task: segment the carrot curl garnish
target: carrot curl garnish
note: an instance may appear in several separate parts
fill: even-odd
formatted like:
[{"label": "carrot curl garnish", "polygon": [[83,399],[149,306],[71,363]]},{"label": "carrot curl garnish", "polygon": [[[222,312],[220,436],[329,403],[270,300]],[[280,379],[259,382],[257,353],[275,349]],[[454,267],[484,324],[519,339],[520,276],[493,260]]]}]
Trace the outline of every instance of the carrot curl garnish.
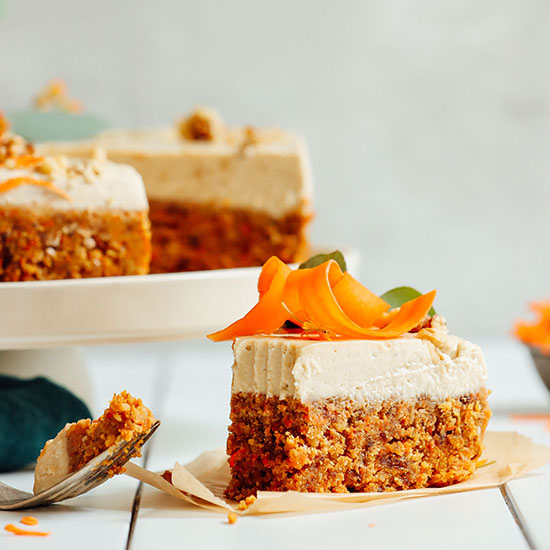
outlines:
[{"label": "carrot curl garnish", "polygon": [[0,192],[6,192],[22,185],[32,185],[42,187],[71,202],[72,202],[72,198],[64,191],[56,186],[51,181],[37,179],[31,177],[23,176],[9,179],[1,183],[0,184]]},{"label": "carrot curl garnish", "polygon": [[343,272],[336,261],[330,260],[315,267],[291,271],[289,267],[276,257],[272,257],[264,264],[258,281],[259,301],[245,316],[224,329],[208,336],[215,341],[233,339],[237,337],[258,334],[270,334],[278,330],[288,320],[301,327],[303,336],[325,339],[341,338],[362,339],[376,339],[395,338],[407,333],[419,325],[428,314],[435,298],[435,290],[405,303],[398,309],[390,311],[390,305],[362,285],[347,272]]},{"label": "carrot curl garnish", "polygon": [[3,528],[7,531],[12,533],[16,535],[27,536],[49,536],[50,534],[49,532],[45,532],[26,530],[20,528],[12,524],[8,524]]},{"label": "carrot curl garnish", "polygon": [[225,329],[207,336],[214,341],[229,340],[245,334],[269,334],[280,328],[288,318],[288,312],[285,308],[282,300],[286,279],[291,271],[289,267],[276,257],[271,257],[264,265],[260,277],[261,285],[259,285],[261,295],[258,303],[241,319],[235,322]]}]

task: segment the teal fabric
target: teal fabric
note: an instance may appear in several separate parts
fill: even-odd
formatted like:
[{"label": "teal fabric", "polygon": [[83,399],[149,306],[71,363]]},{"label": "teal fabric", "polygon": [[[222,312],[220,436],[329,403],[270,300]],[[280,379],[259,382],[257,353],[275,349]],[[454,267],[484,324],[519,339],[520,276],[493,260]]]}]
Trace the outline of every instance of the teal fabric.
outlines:
[{"label": "teal fabric", "polygon": [[69,422],[91,417],[91,413],[84,403],[66,389],[42,377],[26,380],[0,375],[0,472],[15,470],[35,461],[47,440],[52,438]]},{"label": "teal fabric", "polygon": [[25,109],[8,113],[8,119],[11,123],[13,132],[32,142],[55,141],[68,141],[91,138],[108,128],[109,124],[101,118],[92,114],[75,114],[56,109],[45,111],[41,111],[34,109]]}]

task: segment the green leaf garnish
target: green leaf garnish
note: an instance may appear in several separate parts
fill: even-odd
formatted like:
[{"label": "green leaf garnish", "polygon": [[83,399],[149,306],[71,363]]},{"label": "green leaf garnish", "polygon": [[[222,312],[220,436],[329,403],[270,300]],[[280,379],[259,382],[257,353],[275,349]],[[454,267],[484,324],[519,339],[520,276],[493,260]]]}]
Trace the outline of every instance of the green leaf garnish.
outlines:
[{"label": "green leaf garnish", "polygon": [[299,269],[312,268],[317,266],[332,259],[336,261],[344,273],[347,269],[346,263],[343,254],[337,250],[327,254],[318,254],[311,257],[307,260],[299,265]]},{"label": "green leaf garnish", "polygon": [[[405,303],[422,295],[422,293],[412,287],[402,286],[390,290],[379,297],[386,301],[393,308],[401,307]],[[428,312],[429,316],[434,316],[436,313],[433,307]]]}]

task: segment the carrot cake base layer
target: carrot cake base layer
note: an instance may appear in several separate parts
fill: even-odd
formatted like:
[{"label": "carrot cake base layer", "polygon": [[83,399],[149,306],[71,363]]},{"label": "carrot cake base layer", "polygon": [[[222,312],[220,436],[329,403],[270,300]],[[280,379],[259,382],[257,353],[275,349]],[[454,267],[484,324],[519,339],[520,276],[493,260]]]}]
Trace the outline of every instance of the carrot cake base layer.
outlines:
[{"label": "carrot cake base layer", "polygon": [[151,251],[150,223],[146,211],[41,211],[15,206],[5,206],[0,209],[0,281],[22,281],[148,274]]},{"label": "carrot cake base layer", "polygon": [[263,264],[270,256],[276,255],[284,262],[290,263],[303,260],[307,253],[307,242],[304,228],[311,218],[300,213],[289,214],[279,219],[260,212],[201,205],[150,199],[150,216],[152,225],[153,253],[151,267],[151,273],[187,271],[254,266]]},{"label": "carrot cake base layer", "polygon": [[307,492],[377,492],[450,485],[467,479],[473,472],[482,451],[482,440],[490,415],[487,400],[488,391],[484,389],[477,393],[437,402],[424,397],[413,401],[396,401],[377,404],[365,404],[342,398],[326,399],[305,403],[293,398],[283,399],[257,394],[235,393],[231,401],[231,422],[227,446],[232,477],[226,491],[226,497],[239,500],[255,494],[258,490],[281,491],[291,490]]}]

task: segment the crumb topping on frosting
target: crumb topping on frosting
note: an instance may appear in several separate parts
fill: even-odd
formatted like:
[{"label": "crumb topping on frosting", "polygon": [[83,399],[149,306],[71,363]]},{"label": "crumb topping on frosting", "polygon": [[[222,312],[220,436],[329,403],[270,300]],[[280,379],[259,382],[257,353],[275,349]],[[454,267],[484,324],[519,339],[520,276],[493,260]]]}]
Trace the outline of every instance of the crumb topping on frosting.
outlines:
[{"label": "crumb topping on frosting", "polygon": [[282,138],[283,134],[279,129],[260,129],[250,125],[232,128],[227,126],[216,109],[209,107],[198,107],[178,122],[177,127],[179,137],[186,141],[199,142],[225,143],[230,145],[237,146],[245,155],[250,147],[272,142],[276,142]]},{"label": "crumb topping on frosting", "polygon": [[73,177],[83,177],[86,182],[92,183],[94,179],[101,174],[102,165],[106,162],[106,154],[100,149],[96,149],[92,159],[80,159],[69,161],[65,155],[47,156],[36,156],[33,144],[27,141],[22,137],[11,132],[8,120],[0,113],[0,166],[12,170],[25,168],[32,173],[49,176],[53,179],[65,179]]},{"label": "crumb topping on frosting", "polygon": [[35,152],[33,145],[20,136],[10,132],[10,124],[0,112],[0,204],[53,206],[63,209],[70,208],[78,209],[97,208],[137,210],[147,209],[148,205],[141,177],[132,167],[108,162],[104,150],[97,148],[91,158],[72,158],[62,155],[41,155]]}]

